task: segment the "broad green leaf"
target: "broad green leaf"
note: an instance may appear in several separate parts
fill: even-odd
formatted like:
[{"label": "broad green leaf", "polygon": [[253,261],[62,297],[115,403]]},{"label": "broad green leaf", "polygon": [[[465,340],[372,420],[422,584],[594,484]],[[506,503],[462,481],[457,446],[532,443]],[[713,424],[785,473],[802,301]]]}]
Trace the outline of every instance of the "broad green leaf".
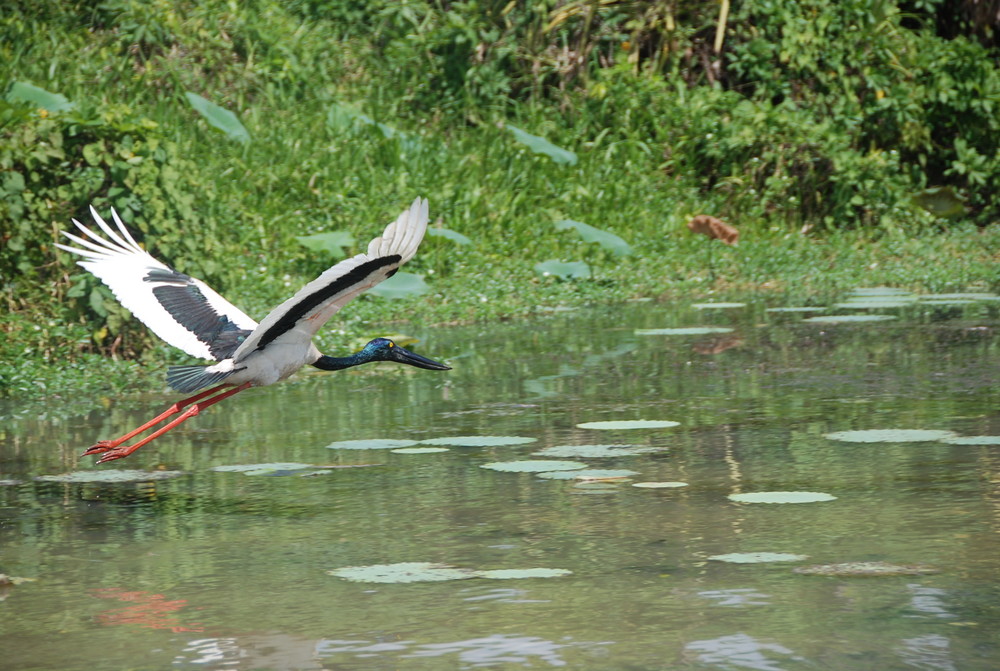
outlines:
[{"label": "broad green leaf", "polygon": [[421,444],[428,445],[440,445],[470,447],[489,447],[519,445],[536,442],[537,438],[514,436],[454,436],[450,437],[433,438],[420,441]]},{"label": "broad green leaf", "polygon": [[577,162],[577,155],[573,152],[559,147],[553,144],[544,138],[530,134],[514,126],[507,124],[506,127],[513,135],[516,140],[529,148],[532,152],[549,156],[553,162],[558,164],[575,165]]},{"label": "broad green leaf", "polygon": [[539,473],[535,476],[544,479],[581,480],[611,480],[624,479],[640,473],[625,469],[581,469],[583,470],[561,471],[553,471]]},{"label": "broad green leaf", "polygon": [[405,447],[403,448],[394,449],[390,451],[399,454],[425,454],[438,453],[450,451],[449,448],[443,447]]},{"label": "broad green leaf", "polygon": [[564,219],[554,223],[555,229],[560,230],[575,229],[585,242],[594,243],[618,256],[626,256],[631,254],[632,250],[629,244],[617,235],[578,221]]},{"label": "broad green leaf", "polygon": [[430,582],[475,578],[477,573],[469,569],[463,569],[443,564],[420,562],[405,562],[403,563],[374,565],[366,566],[352,566],[326,571],[330,575],[356,582],[381,583],[397,583]]},{"label": "broad green leaf", "polygon": [[679,426],[680,422],[669,420],[610,420],[608,421],[598,421],[578,423],[576,428],[606,430],[620,430],[643,429],[669,428]]},{"label": "broad green leaf", "polygon": [[536,273],[541,276],[554,276],[564,280],[571,279],[585,279],[591,277],[591,271],[589,265],[584,262],[562,262],[555,260],[549,260],[535,265],[534,269]]},{"label": "broad green leaf", "polygon": [[734,502],[749,503],[759,503],[776,504],[822,502],[835,500],[836,497],[826,493],[801,491],[773,491],[769,492],[761,492],[737,494],[732,494],[727,497]]},{"label": "broad green leaf", "polygon": [[954,432],[947,430],[895,429],[876,429],[872,430],[857,430],[841,431],[824,434],[824,438],[844,442],[870,443],[883,442],[891,443],[906,442],[926,442],[943,440],[956,436]]},{"label": "broad green leaf", "polygon": [[369,290],[368,293],[387,299],[400,299],[424,294],[429,292],[430,288],[426,283],[421,275],[403,272],[397,272],[396,274]]},{"label": "broad green leaf", "polygon": [[466,236],[446,228],[436,227],[429,227],[427,230],[427,234],[435,237],[442,237],[462,245],[466,245],[471,244],[471,240]]},{"label": "broad green leaf", "polygon": [[6,97],[7,102],[17,102],[28,103],[38,108],[44,109],[49,112],[62,112],[72,110],[76,105],[59,93],[53,93],[41,88],[25,82],[14,82],[8,91]]},{"label": "broad green leaf", "polygon": [[764,552],[747,552],[745,553],[733,553],[708,556],[709,560],[719,561],[731,563],[761,563],[791,561],[800,561],[809,557],[805,555],[786,553]]},{"label": "broad green leaf", "polygon": [[726,327],[681,327],[679,328],[638,329],[633,332],[637,335],[700,335],[726,333],[732,332],[734,329]]},{"label": "broad green leaf", "polygon": [[523,460],[522,461],[492,462],[483,464],[479,467],[486,469],[507,472],[537,473],[542,472],[575,470],[587,468],[587,464],[570,461],[542,460]]},{"label": "broad green leaf", "polygon": [[544,568],[530,568],[526,569],[507,569],[485,570],[475,571],[476,577],[491,579],[512,579],[543,578],[560,577],[573,574],[571,570],[566,569]]},{"label": "broad green leaf", "polygon": [[305,236],[297,236],[296,239],[300,244],[309,249],[316,252],[326,253],[335,259],[342,258],[347,255],[346,248],[355,245],[355,240],[352,234],[346,231],[332,231],[328,232]]},{"label": "broad green leaf", "polygon": [[963,215],[966,211],[964,200],[949,186],[929,188],[913,196],[913,201],[919,206],[936,216],[944,218],[952,218]]},{"label": "broad green leaf", "polygon": [[223,132],[231,139],[244,143],[249,142],[251,136],[234,113],[214,103],[195,93],[189,91],[185,93],[190,104],[198,113],[204,117],[208,124]]},{"label": "broad green leaf", "polygon": [[417,441],[408,439],[361,439],[357,440],[347,440],[334,442],[326,446],[329,449],[366,450],[379,449],[388,449],[409,447],[417,444]]},{"label": "broad green leaf", "polygon": [[103,483],[124,482],[142,482],[169,479],[183,475],[183,471],[146,471],[131,469],[103,469],[105,470],[79,471],[56,475],[42,475],[34,478],[38,481],[49,482],[84,483],[99,482]]},{"label": "broad green leaf", "polygon": [[1000,445],[1000,436],[992,435],[982,435],[980,436],[953,436],[941,439],[941,442],[953,445],[967,445],[971,446],[994,445]]},{"label": "broad green leaf", "polygon": [[852,323],[872,322],[893,320],[897,318],[892,315],[830,315],[828,316],[820,316],[803,319],[803,322],[812,323],[829,324]]},{"label": "broad green leaf", "polygon": [[650,481],[646,482],[633,483],[632,487],[653,489],[668,488],[680,488],[687,487],[688,483],[677,481],[664,481],[660,482]]}]

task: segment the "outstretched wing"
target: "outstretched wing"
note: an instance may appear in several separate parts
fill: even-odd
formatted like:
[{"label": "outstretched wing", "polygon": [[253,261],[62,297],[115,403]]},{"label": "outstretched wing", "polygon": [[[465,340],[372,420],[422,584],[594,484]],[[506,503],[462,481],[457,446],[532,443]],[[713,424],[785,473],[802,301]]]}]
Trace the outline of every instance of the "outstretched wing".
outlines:
[{"label": "outstretched wing", "polygon": [[289,299],[270,312],[262,321],[260,325],[235,353],[234,358],[237,363],[253,352],[263,348],[276,341],[289,344],[307,344],[319,329],[342,307],[361,293],[390,277],[404,263],[413,257],[426,231],[428,220],[428,205],[425,199],[417,198],[408,209],[384,230],[381,236],[371,241],[366,252],[340,262],[324,272]]},{"label": "outstretched wing", "polygon": [[201,281],[170,268],[143,250],[130,235],[117,213],[111,210],[117,232],[91,207],[91,215],[105,236],[98,235],[74,219],[74,223],[84,238],[64,231],[63,234],[78,246],[56,244],[59,248],[83,257],[78,263],[104,282],[122,305],[167,343],[197,357],[218,360],[230,357],[258,324]]}]

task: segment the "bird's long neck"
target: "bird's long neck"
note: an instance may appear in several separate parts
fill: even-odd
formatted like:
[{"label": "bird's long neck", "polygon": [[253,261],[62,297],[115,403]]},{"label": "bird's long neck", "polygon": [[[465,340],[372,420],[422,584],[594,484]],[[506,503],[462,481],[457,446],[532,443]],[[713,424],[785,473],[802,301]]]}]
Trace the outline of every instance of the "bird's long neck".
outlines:
[{"label": "bird's long neck", "polygon": [[370,358],[364,356],[359,352],[346,357],[334,357],[323,355],[311,365],[322,370],[340,370],[369,362]]}]

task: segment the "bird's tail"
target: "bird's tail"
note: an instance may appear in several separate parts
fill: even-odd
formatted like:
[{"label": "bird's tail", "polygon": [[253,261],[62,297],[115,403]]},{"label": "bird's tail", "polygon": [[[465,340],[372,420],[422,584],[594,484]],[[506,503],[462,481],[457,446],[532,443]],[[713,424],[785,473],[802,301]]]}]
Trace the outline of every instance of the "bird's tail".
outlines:
[{"label": "bird's tail", "polygon": [[231,368],[227,370],[218,370],[218,364],[212,365],[193,365],[169,366],[167,374],[167,383],[173,390],[183,393],[194,392],[208,386],[221,383],[235,371]]}]

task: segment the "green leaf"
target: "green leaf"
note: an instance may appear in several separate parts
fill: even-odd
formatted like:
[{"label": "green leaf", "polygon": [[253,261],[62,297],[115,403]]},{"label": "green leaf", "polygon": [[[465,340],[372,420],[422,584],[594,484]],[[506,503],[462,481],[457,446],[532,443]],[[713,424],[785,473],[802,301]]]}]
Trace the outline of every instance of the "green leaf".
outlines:
[{"label": "green leaf", "polygon": [[914,203],[936,216],[944,218],[954,218],[965,214],[966,210],[964,200],[949,186],[927,188],[913,196]]},{"label": "green leaf", "polygon": [[28,103],[37,108],[45,109],[50,112],[63,112],[72,110],[76,105],[59,93],[53,93],[25,82],[14,82],[8,91],[5,99],[9,102],[17,102]]},{"label": "green leaf", "polygon": [[312,251],[326,253],[333,257],[338,259],[348,255],[345,248],[355,245],[355,238],[348,231],[331,231],[323,233],[306,236],[297,236],[296,239],[301,245]]},{"label": "green leaf", "polygon": [[591,271],[589,265],[584,262],[562,262],[555,260],[549,260],[535,265],[534,269],[536,273],[541,276],[554,276],[564,280],[569,279],[585,279],[591,277]]},{"label": "green leaf", "polygon": [[398,299],[425,294],[429,292],[430,288],[423,279],[421,275],[403,272],[398,272],[393,276],[372,288],[367,292],[383,298]]},{"label": "green leaf", "polygon": [[471,244],[471,240],[464,235],[446,228],[435,227],[433,228],[428,228],[426,233],[432,236],[445,238],[462,245],[466,245]]},{"label": "green leaf", "polygon": [[507,124],[506,128],[510,130],[516,140],[529,148],[532,152],[549,156],[553,162],[558,164],[575,165],[577,162],[577,156],[574,152],[563,149],[553,144],[544,138],[530,134],[514,126]]},{"label": "green leaf", "polygon": [[209,101],[198,94],[189,91],[184,94],[191,105],[210,125],[223,132],[231,139],[244,143],[249,142],[251,136],[234,113]]},{"label": "green leaf", "polygon": [[632,253],[632,248],[628,243],[618,236],[609,232],[578,221],[566,219],[555,222],[554,226],[558,230],[575,229],[585,242],[595,243],[617,256],[626,256]]}]

